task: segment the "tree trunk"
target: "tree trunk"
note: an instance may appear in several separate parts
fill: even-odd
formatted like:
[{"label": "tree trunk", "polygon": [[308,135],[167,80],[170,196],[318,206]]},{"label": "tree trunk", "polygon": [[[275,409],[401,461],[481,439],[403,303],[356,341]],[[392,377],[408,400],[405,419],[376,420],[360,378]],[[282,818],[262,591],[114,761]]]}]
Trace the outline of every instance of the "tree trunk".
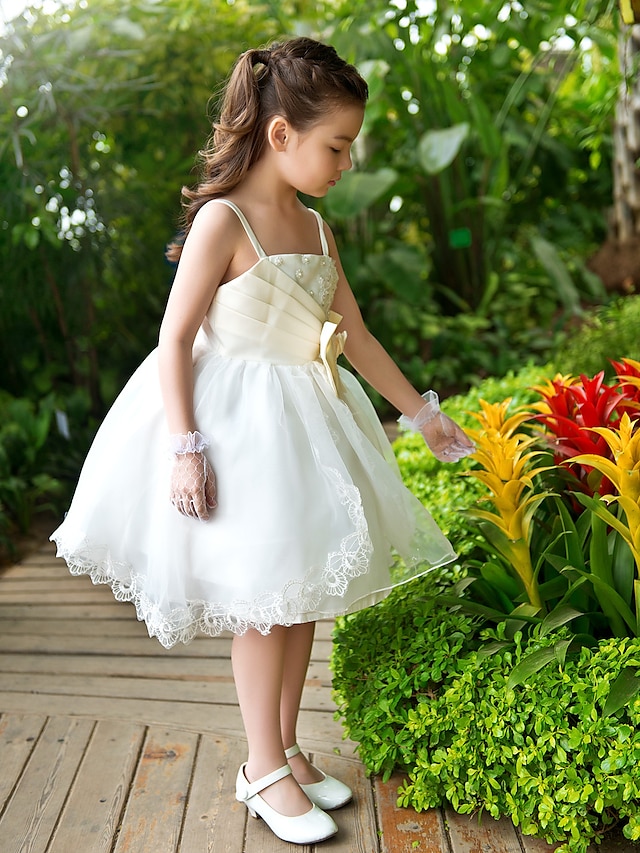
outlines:
[{"label": "tree trunk", "polygon": [[640,25],[636,24],[630,27],[622,27],[619,43],[620,61],[624,79],[621,85],[616,110],[614,132],[614,200],[612,236],[621,244],[640,239],[640,169],[638,163],[640,159],[640,77],[637,72],[640,61]]}]

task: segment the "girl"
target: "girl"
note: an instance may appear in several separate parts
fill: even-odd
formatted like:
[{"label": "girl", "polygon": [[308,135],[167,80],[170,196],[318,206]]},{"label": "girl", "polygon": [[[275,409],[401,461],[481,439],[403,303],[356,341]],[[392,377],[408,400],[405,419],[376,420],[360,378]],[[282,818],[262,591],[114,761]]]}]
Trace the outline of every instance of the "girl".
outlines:
[{"label": "girl", "polygon": [[348,787],[312,766],[296,745],[296,722],[316,621],[372,605],[389,593],[392,549],[403,557],[409,577],[451,561],[455,553],[424,508],[402,485],[385,434],[357,380],[335,362],[341,350],[357,370],[419,430],[438,459],[453,462],[473,449],[460,427],[441,413],[433,391],[421,398],[366,328],[343,271],[331,231],[314,211],[303,207],[297,193],[322,198],[352,165],[350,152],[363,120],[367,83],[332,48],[303,37],[263,50],[249,50],[240,57],[226,87],[220,118],[204,156],[204,178],[195,190],[186,190],[185,244],[170,246],[169,258],[180,261],[160,331],[159,347],[138,369],[105,419],[86,461],[70,511],[53,537],[72,571],[111,585],[117,598],[134,601],[138,616],[165,647],[191,640],[198,630],[210,635],[233,631],[232,664],[248,745],[248,759],[238,772],[236,796],[283,840],[309,844],[332,836],[338,829],[326,811],[341,806],[352,797]]}]

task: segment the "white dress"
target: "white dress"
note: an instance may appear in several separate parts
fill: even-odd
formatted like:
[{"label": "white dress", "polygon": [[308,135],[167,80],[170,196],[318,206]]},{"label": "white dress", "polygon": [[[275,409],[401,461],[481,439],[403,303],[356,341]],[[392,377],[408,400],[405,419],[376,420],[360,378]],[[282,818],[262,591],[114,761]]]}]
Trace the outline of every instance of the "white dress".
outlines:
[{"label": "white dress", "polygon": [[[335,363],[340,341],[333,332],[340,317],[330,311],[338,276],[327,246],[321,218],[317,215],[323,254],[266,255],[239,208],[220,199],[236,211],[258,256],[253,268],[219,287],[193,344],[194,400],[197,429],[211,441],[206,453],[216,475],[218,505],[206,522],[182,516],[169,501],[170,456],[155,349],[135,372],[102,423],[85,462],[69,512],[52,537],[73,574],[89,573],[94,583],[109,583],[117,599],[131,601],[150,632],[165,647],[190,640],[200,631],[213,636],[225,630],[243,634],[250,627],[267,634],[274,625],[289,625],[356,611],[383,599],[394,585],[456,558],[451,546],[421,503],[403,486],[391,448],[373,408],[355,377]],[[398,556],[405,562],[403,577],[391,579],[389,569]]]}]

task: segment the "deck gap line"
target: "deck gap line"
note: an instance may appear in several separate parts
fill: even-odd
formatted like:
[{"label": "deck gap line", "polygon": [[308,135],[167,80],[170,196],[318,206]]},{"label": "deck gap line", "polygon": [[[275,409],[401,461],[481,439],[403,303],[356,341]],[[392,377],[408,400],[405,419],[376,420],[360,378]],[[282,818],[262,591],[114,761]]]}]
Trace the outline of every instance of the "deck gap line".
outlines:
[{"label": "deck gap line", "polygon": [[[33,740],[29,754],[23,764],[22,768],[6,798],[4,806],[0,811],[0,819],[1,821],[5,812],[12,800],[19,785],[32,758],[34,750],[42,737],[50,718],[49,716],[45,715],[44,721],[37,736]],[[11,716],[11,712],[5,712],[0,716]]]},{"label": "deck gap line", "polygon": [[51,832],[45,848],[45,853],[50,849],[61,821],[68,802],[74,789],[77,778],[84,763],[92,742],[94,740],[98,724],[98,720],[94,719],[93,725],[85,746],[82,756],[76,767],[68,787],[59,811],[53,824]]},{"label": "deck gap line", "polygon": [[[149,735],[150,724],[142,723],[143,731],[134,764],[133,763],[130,782],[122,799],[122,803],[120,812],[117,818],[109,853],[114,853],[117,845],[127,807],[130,799],[134,781],[136,777],[136,772],[144,754],[145,745]],[[131,720],[124,720],[123,718],[122,722],[131,722]]]},{"label": "deck gap line", "polygon": [[198,733],[196,741],[189,779],[187,787],[178,836],[177,851],[181,850],[187,814],[189,808],[199,754],[200,754],[203,737],[202,733]]}]

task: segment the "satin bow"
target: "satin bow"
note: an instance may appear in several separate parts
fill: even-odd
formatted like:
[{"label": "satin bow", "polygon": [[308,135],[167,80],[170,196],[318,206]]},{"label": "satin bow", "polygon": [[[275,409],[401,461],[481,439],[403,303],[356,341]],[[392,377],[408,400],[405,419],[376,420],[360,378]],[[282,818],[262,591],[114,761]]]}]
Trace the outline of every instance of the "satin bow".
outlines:
[{"label": "satin bow", "polygon": [[328,380],[332,386],[337,396],[341,396],[343,389],[338,370],[337,361],[338,356],[343,352],[347,335],[347,331],[336,332],[337,327],[343,318],[337,312],[329,311],[328,318],[323,324],[320,335],[320,359],[324,366]]}]

